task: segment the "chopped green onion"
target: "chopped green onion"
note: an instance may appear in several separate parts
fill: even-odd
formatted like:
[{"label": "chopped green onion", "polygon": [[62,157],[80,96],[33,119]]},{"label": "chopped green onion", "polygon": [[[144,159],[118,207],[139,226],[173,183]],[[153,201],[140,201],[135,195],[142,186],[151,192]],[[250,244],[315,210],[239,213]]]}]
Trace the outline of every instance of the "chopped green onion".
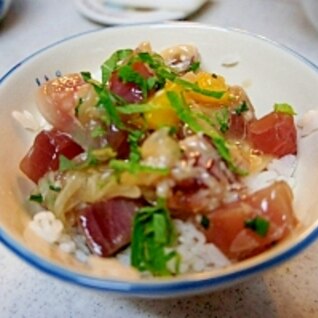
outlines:
[{"label": "chopped green onion", "polygon": [[292,106],[286,103],[282,103],[280,104],[276,103],[274,106],[274,111],[276,112],[285,113],[292,116],[297,114],[294,110]]},{"label": "chopped green onion", "polygon": [[[141,208],[134,217],[131,248],[131,265],[141,271],[149,271],[155,276],[166,276],[178,273],[178,266],[180,262],[180,256],[175,250],[169,251],[166,250],[171,248],[175,242],[176,238],[176,232],[169,212],[163,200],[159,200],[155,206],[150,206]],[[168,262],[174,258],[175,269],[171,270],[168,266]]]},{"label": "chopped green onion", "polygon": [[256,216],[256,217],[252,219],[246,220],[244,224],[246,228],[250,229],[262,237],[265,237],[268,232],[270,226],[270,222],[266,219],[262,217],[258,216]]}]

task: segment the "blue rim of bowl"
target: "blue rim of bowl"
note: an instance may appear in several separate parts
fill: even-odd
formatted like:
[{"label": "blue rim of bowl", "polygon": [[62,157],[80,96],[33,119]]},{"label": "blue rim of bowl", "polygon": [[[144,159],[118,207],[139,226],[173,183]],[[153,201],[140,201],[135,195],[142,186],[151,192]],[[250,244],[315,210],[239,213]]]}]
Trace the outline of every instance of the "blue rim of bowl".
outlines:
[{"label": "blue rim of bowl", "polygon": [[[63,281],[90,288],[104,291],[137,296],[146,296],[151,297],[192,293],[220,288],[224,286],[229,285],[255,275],[278,265],[286,261],[301,252],[318,238],[318,225],[309,234],[307,233],[299,242],[275,256],[258,264],[232,272],[209,278],[189,279],[183,281],[175,280],[169,282],[165,281],[148,282],[128,282],[94,277],[75,272],[53,263],[49,262],[28,250],[11,237],[0,228],[0,241],[9,249],[19,256],[25,261],[36,268],[46,273]],[[292,49],[275,41],[270,40],[263,36],[251,33],[247,31],[233,28],[224,28],[204,25],[199,23],[180,22],[174,23],[147,25],[150,27],[157,28],[182,27],[195,27],[243,34],[268,43],[292,55],[318,73],[318,66],[303,56]],[[67,41],[96,32],[110,32],[103,29],[97,29],[88,31],[67,37],[33,53],[14,66],[0,78],[0,84],[21,66],[37,55],[49,49]],[[140,28],[140,26],[122,26],[114,28]]]}]

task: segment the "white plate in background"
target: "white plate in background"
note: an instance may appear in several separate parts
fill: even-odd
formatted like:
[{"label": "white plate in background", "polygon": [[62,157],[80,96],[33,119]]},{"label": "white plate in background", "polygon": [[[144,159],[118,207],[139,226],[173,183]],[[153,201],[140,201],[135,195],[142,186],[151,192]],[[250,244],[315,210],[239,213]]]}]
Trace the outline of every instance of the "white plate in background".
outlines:
[{"label": "white plate in background", "polygon": [[[161,0],[155,0],[157,5],[151,5],[154,7],[152,8],[137,9],[124,4],[130,2],[126,0],[120,0],[118,4],[116,4],[117,0],[112,0],[108,1],[104,0],[73,0],[80,13],[91,20],[102,24],[111,25],[125,25],[136,24],[153,23],[172,20],[179,20],[185,18],[200,9],[208,0],[184,0],[184,5],[182,6],[181,0],[174,1],[172,0],[170,6],[167,0],[162,0],[162,7],[160,4]],[[147,1],[141,0],[139,1],[141,7]],[[153,2],[149,0],[150,3]]]}]

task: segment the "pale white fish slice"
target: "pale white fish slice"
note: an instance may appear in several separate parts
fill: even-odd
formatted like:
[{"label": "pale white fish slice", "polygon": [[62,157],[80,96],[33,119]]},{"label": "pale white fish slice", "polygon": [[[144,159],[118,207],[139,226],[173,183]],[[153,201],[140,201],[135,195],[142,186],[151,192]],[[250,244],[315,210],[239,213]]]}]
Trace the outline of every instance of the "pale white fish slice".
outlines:
[{"label": "pale white fish slice", "polygon": [[304,114],[302,118],[298,121],[298,126],[300,129],[300,136],[303,137],[304,137],[318,130],[318,111],[316,110],[310,110]]},{"label": "pale white fish slice", "polygon": [[204,4],[207,0],[165,0],[150,1],[148,0],[105,0],[105,4],[119,5],[131,7],[142,8],[155,9],[184,11],[185,12],[192,12],[194,11]]}]

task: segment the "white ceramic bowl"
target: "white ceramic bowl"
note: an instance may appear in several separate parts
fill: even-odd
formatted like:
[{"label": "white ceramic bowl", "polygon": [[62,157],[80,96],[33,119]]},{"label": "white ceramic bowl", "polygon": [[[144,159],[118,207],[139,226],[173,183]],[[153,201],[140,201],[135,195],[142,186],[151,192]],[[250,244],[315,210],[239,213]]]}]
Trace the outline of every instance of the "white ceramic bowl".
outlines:
[{"label": "white ceramic bowl", "polygon": [[[57,72],[67,73],[85,70],[95,72],[107,56],[118,48],[135,47],[140,41],[151,40],[154,49],[160,49],[180,43],[190,43],[196,45],[201,53],[204,68],[224,75],[231,84],[249,83],[247,91],[256,108],[257,115],[261,115],[269,111],[275,102],[287,102],[294,105],[299,117],[308,110],[318,108],[318,70],[316,66],[290,50],[260,37],[242,32],[186,23],[174,24],[141,26],[105,29],[96,32],[83,34],[60,41],[34,54],[12,68],[0,81],[0,98],[1,102],[0,115],[1,132],[0,137],[0,238],[4,244],[34,266],[58,278],[81,285],[105,291],[110,291],[132,296],[155,297],[166,297],[215,290],[235,283],[269,269],[287,260],[301,251],[318,236],[318,196],[314,194],[312,189],[318,189],[318,171],[317,167],[318,149],[318,133],[305,138],[300,142],[298,167],[296,172],[295,211],[302,224],[289,238],[262,254],[247,260],[222,269],[165,280],[139,281],[121,277],[92,275],[72,259],[60,253],[43,243],[35,244],[26,236],[24,230],[29,218],[24,203],[31,185],[19,171],[18,166],[20,160],[30,145],[33,135],[24,131],[11,116],[13,110],[28,110],[33,113],[37,113],[34,101],[34,94],[37,87],[36,82],[46,77],[53,78]],[[230,56],[235,56],[239,63],[234,67],[223,67],[222,62]]]}]

